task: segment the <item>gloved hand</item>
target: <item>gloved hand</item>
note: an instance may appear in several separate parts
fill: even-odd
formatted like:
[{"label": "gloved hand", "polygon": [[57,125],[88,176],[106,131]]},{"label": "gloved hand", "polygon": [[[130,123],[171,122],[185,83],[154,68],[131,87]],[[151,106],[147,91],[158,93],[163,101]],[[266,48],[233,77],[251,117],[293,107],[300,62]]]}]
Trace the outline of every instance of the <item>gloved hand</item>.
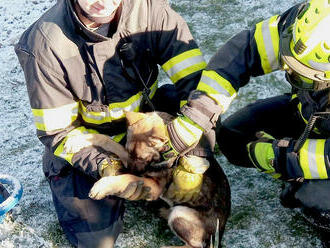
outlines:
[{"label": "gloved hand", "polygon": [[180,158],[177,166],[173,172],[173,181],[170,185],[168,189],[164,194],[164,196],[174,202],[180,203],[185,202],[192,201],[196,200],[201,190],[202,185],[203,181],[203,173],[208,169],[210,165],[208,161],[205,158],[189,155]]},{"label": "gloved hand", "polygon": [[249,157],[254,166],[260,170],[261,171],[267,173],[274,173],[275,171],[273,164],[274,162],[275,156],[273,148],[273,141],[276,139],[270,135],[264,132],[258,132],[257,134],[258,140],[256,141],[251,142],[247,144],[247,148]]},{"label": "gloved hand", "polygon": [[163,154],[164,159],[167,160],[178,155],[183,152],[187,151],[187,149],[192,148],[198,143],[203,133],[203,129],[195,123],[185,116],[180,116],[171,121],[167,126],[167,130],[169,138],[169,145],[171,149]]},{"label": "gloved hand", "polygon": [[163,154],[164,159],[168,159],[179,154],[185,153],[187,151],[193,148],[199,141],[203,133],[207,133],[214,128],[221,112],[222,112],[223,108],[219,105],[211,98],[205,93],[201,91],[195,90],[190,93],[187,104],[186,104],[179,110],[182,114],[169,123],[167,126],[168,135],[170,140],[169,144],[171,149],[169,152]]}]

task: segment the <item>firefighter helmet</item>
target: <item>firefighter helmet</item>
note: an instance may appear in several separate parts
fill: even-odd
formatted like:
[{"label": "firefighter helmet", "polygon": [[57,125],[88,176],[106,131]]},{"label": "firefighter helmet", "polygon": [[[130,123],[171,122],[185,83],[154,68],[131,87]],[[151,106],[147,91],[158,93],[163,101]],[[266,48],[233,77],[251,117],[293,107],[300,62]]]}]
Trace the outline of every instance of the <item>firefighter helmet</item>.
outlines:
[{"label": "firefighter helmet", "polygon": [[330,10],[330,0],[310,0],[299,11],[294,24],[286,31],[281,42],[281,58],[283,69],[287,71],[289,80],[295,87],[308,90],[321,90],[330,87]]}]

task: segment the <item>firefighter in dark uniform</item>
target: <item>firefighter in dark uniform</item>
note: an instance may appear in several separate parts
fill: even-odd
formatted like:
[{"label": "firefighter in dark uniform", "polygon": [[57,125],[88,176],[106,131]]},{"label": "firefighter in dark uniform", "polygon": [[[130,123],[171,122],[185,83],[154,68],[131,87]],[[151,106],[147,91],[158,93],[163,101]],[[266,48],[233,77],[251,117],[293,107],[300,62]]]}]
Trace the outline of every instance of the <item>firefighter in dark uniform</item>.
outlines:
[{"label": "firefighter in dark uniform", "polygon": [[[111,196],[99,201],[89,199],[88,193],[95,181],[106,174],[106,170],[113,167],[115,163],[101,147],[92,146],[87,143],[77,152],[73,153],[66,150],[66,143],[84,140],[84,135],[91,133],[100,133],[110,135],[117,143],[123,140],[126,127],[124,111],[151,111],[153,106],[158,110],[176,113],[187,101],[189,93],[196,88],[206,63],[184,20],[172,10],[166,0],[60,0],[24,32],[15,48],[16,52],[25,74],[29,97],[38,137],[45,147],[43,159],[43,170],[49,182],[58,219],[70,243],[79,247],[113,247],[118,235],[122,229],[123,199],[133,200],[144,199],[143,188],[138,185],[134,194]],[[166,72],[175,87],[166,86],[158,88],[158,64]],[[174,156],[173,149],[163,157]]]},{"label": "firefighter in dark uniform", "polygon": [[[293,85],[291,93],[260,100],[248,105],[227,118],[222,124],[217,127],[217,141],[220,149],[229,161],[233,164],[245,167],[256,167],[259,171],[267,173],[276,178],[284,180],[286,185],[280,197],[282,203],[285,207],[300,208],[304,216],[311,222],[326,232],[330,227],[330,166],[329,162],[330,146],[330,30],[330,2],[323,0],[312,0],[294,6],[280,15],[276,15],[255,25],[254,29],[241,31],[224,44],[211,59],[200,81],[213,85],[215,89],[222,85],[226,86],[223,90],[224,94],[234,96],[239,88],[247,84],[251,77],[257,77],[281,69],[285,71],[286,79]],[[224,104],[229,104],[231,99]]]}]

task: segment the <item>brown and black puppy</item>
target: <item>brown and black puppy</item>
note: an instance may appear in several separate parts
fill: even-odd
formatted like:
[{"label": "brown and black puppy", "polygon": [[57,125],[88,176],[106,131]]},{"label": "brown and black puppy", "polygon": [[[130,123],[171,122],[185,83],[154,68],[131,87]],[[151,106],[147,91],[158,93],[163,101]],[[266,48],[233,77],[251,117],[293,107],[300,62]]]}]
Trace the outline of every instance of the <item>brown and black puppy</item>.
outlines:
[{"label": "brown and black puppy", "polygon": [[179,238],[185,242],[185,246],[181,247],[192,248],[211,247],[211,240],[217,239],[220,243],[228,216],[230,212],[230,188],[226,176],[217,162],[213,157],[208,159],[210,165],[204,174],[201,190],[197,197],[192,200],[185,202],[174,202],[167,197],[167,191],[173,177],[172,174],[175,164],[171,167],[156,171],[149,171],[150,163],[159,162],[161,155],[159,154],[166,149],[166,144],[168,141],[165,124],[173,118],[165,113],[140,113],[128,112],[126,114],[128,125],[126,148],[130,156],[127,155],[125,150],[117,145],[113,146],[113,142],[109,137],[101,135],[95,135],[92,142],[99,145],[110,152],[117,154],[127,165],[130,169],[131,173],[125,173],[120,175],[105,177],[96,182],[90,193],[90,197],[97,199],[101,199],[108,195],[114,195],[123,190],[131,183],[142,181],[144,185],[150,188],[148,200],[155,200],[160,197],[171,205],[168,209],[162,209],[161,215],[166,218],[171,229]]}]

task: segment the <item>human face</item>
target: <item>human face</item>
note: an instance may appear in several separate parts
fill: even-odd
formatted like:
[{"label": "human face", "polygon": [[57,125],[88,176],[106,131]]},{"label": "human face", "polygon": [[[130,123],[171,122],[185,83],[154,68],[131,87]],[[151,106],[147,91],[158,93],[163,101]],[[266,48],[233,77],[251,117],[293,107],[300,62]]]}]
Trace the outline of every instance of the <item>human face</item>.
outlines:
[{"label": "human face", "polygon": [[88,19],[94,22],[102,24],[103,23],[108,23],[111,19],[110,17],[119,6],[121,2],[121,0],[78,0],[78,3],[80,7],[81,8]]}]

